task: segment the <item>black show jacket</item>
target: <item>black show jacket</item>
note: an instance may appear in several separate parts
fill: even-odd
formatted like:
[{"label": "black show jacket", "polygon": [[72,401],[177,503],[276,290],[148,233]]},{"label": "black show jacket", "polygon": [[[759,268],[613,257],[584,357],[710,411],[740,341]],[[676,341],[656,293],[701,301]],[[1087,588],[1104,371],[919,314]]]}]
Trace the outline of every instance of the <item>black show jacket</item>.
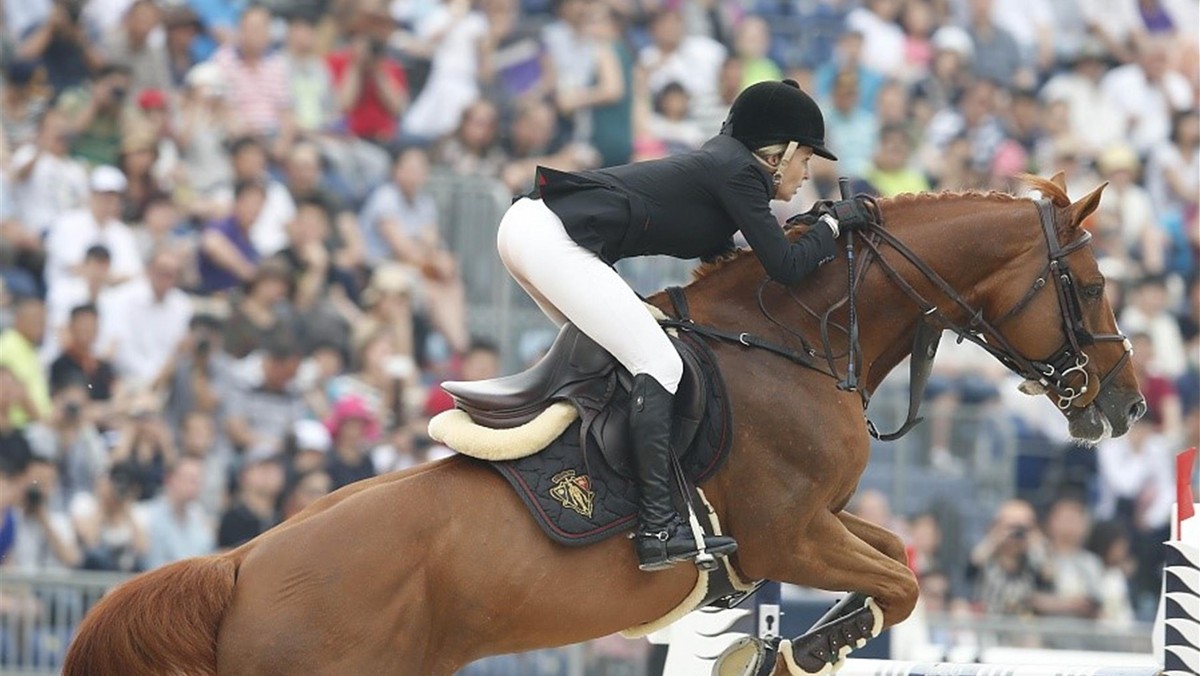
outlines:
[{"label": "black show jacket", "polygon": [[715,136],[699,150],[662,159],[570,174],[539,166],[536,192],[562,221],[570,238],[611,264],[623,258],[646,255],[668,255],[683,259],[706,258],[731,250],[733,233],[741,231],[772,280],[787,285],[796,283],[835,256],[835,242],[830,227],[820,222],[794,243],[788,241],[768,206],[774,191],[771,176],[741,142],[727,136]]}]

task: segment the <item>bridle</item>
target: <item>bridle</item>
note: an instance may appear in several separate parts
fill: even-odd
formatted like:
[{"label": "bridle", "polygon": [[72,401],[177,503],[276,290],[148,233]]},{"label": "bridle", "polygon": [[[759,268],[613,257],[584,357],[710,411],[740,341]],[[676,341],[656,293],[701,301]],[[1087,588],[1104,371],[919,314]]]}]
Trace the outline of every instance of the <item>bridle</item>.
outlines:
[{"label": "bridle", "polygon": [[[1047,262],[1023,297],[1011,308],[991,323],[944,279],[890,232],[876,224],[869,229],[876,238],[864,237],[865,244],[891,281],[919,306],[925,316],[958,335],[960,340],[968,340],[980,346],[1011,371],[1055,397],[1058,408],[1066,410],[1089,391],[1091,377],[1086,368],[1090,359],[1082,348],[1103,342],[1122,342],[1124,354],[1099,381],[1099,392],[1107,386],[1131,357],[1132,345],[1123,334],[1093,334],[1085,324],[1079,294],[1067,261],[1068,256],[1090,244],[1091,233],[1086,231],[1065,246],[1059,244],[1056,232],[1054,207],[1047,198],[1035,201],[1047,247]],[[1023,312],[1048,281],[1052,284],[1058,300],[1064,343],[1047,358],[1031,359],[1018,352],[999,330],[1000,326]],[[965,324],[956,323],[908,283],[882,255],[878,242],[884,242],[904,257],[971,319]],[[1077,384],[1078,375],[1083,375],[1083,384]]]},{"label": "bridle", "polygon": [[[1103,390],[1132,356],[1132,344],[1123,334],[1094,334],[1085,325],[1081,301],[1066,258],[1091,243],[1091,234],[1086,231],[1065,246],[1058,243],[1054,207],[1047,198],[1035,201],[1047,248],[1047,261],[1023,297],[993,322],[984,318],[982,309],[976,308],[912,250],[882,226],[882,212],[871,197],[860,197],[868,202],[876,216],[861,240],[868,253],[860,258],[849,283],[848,294],[820,315],[792,295],[792,299],[820,322],[825,364],[818,359],[819,351],[798,331],[785,325],[768,310],[764,297],[769,278],[759,285],[756,295],[759,309],[766,319],[802,343],[802,350],[795,350],[760,336],[698,324],[691,319],[684,289],[670,286],[666,291],[676,311],[676,318],[659,320],[660,325],[776,354],[805,367],[840,380],[830,338],[830,325],[851,336],[858,332],[833,323],[829,316],[854,295],[869,266],[877,262],[887,277],[921,309],[923,321],[935,327],[927,355],[912,354],[914,362],[921,358],[928,366],[936,349],[936,333],[946,329],[984,349],[1012,372],[1025,379],[1022,390],[1032,394],[1047,393],[1053,396],[1059,409],[1065,410],[1090,391],[1091,377],[1086,368],[1090,359],[1082,348],[1103,342],[1122,342],[1125,353],[1098,382],[1098,392]],[[1063,344],[1045,359],[1031,359],[1021,354],[998,328],[1023,312],[1049,282],[1054,287],[1060,311],[1060,325],[1064,335]],[[881,244],[893,248],[970,319],[964,324],[953,319],[927,299],[883,256]],[[919,421],[915,409],[921,398],[919,390],[910,394],[910,412],[904,426],[896,433],[882,435],[868,423],[872,435],[887,441],[900,437]],[[851,389],[859,392],[865,408],[871,393],[853,383]],[[852,344],[845,354],[849,360],[857,359],[857,346]]]}]

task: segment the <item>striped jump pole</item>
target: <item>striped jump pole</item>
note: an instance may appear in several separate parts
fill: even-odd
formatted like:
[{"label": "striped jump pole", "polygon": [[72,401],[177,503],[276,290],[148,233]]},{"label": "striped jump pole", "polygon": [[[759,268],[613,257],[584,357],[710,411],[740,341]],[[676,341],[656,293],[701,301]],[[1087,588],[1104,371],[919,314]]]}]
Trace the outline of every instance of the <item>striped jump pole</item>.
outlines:
[{"label": "striped jump pole", "polygon": [[845,667],[838,672],[838,676],[1157,676],[1162,672],[1156,667],[1079,667],[1024,665],[971,664],[900,662],[887,660],[849,659]]}]

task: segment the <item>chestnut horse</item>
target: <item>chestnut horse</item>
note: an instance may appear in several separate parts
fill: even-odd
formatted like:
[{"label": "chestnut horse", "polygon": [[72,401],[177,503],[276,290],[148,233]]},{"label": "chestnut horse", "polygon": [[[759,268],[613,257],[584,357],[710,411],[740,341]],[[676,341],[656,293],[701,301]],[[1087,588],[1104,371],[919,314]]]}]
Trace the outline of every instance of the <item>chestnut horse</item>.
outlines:
[{"label": "chestnut horse", "polygon": [[[480,462],[459,456],[344,487],[285,523],[231,552],[178,562],[135,578],[110,592],[85,618],[67,655],[65,676],[344,674],[444,675],[484,656],[557,646],[593,639],[661,618],[692,591],[697,569],[685,564],[663,572],[640,573],[630,542],[621,536],[582,548],[564,548],[545,537],[502,476]],[[897,535],[845,512],[867,462],[870,447],[859,394],[838,390],[832,378],[765,351],[714,343],[734,408],[734,448],[725,466],[702,486],[726,529],[741,545],[732,561],[744,579],[767,579],[830,590],[859,592],[876,599],[889,626],[909,616],[919,592]],[[949,285],[937,285],[890,245],[880,245],[879,254],[896,271],[893,279],[878,260],[864,274],[859,289],[862,385],[871,392],[908,353],[922,313],[910,291],[937,305],[939,317],[962,328],[991,320],[1017,357],[1045,360],[1068,341],[1063,295],[1046,288],[1048,245],[1034,200],[995,193],[947,193],[880,200],[883,226]],[[1124,433],[1145,408],[1127,353],[1119,341],[1084,341],[1072,397],[1064,411],[1074,436],[1089,442]],[[704,270],[685,290],[695,322],[795,345],[795,337],[763,316],[753,299],[765,273],[753,255],[740,255]],[[847,263],[841,256],[796,289],[767,284],[761,299],[774,318],[817,344],[818,323],[796,303],[825,308],[845,297]],[[1115,320],[1090,246],[1067,247],[1077,316],[1086,332],[1116,334]],[[1103,186],[1072,204],[1057,177],[1027,180],[1052,202],[1053,235],[1063,247],[1083,236],[1079,223],[1098,206]],[[669,300],[661,293],[651,301],[670,314]],[[845,337],[834,336],[835,349],[845,351]]]}]

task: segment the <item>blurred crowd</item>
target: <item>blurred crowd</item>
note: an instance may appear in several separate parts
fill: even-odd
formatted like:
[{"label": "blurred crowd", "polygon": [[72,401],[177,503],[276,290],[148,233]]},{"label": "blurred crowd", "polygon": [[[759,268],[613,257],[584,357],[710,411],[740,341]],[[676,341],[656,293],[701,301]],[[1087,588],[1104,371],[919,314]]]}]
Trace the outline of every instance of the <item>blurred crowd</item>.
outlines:
[{"label": "blurred crowd", "polygon": [[[1088,224],[1123,331],[1132,336],[1150,413],[1131,436],[1099,446],[1091,479],[1069,500],[1005,503],[986,537],[958,560],[928,547],[939,520],[918,516],[907,526],[927,592],[945,580],[946,597],[995,613],[1128,617],[1153,573],[1129,552],[1164,528],[1172,451],[1196,441],[1200,144],[1197,0],[163,0],[3,0],[0,64],[0,566],[24,570],[83,569],[134,571],[241,544],[339,486],[445,454],[423,436],[426,419],[453,404],[435,385],[442,380],[486,378],[499,373],[499,349],[469,332],[462,268],[474,265],[449,247],[430,176],[499,181],[514,195],[529,191],[537,164],[573,170],[654,158],[694,149],[716,133],[738,91],[759,80],[792,77],[821,102],[836,164],[821,161],[794,204],[776,205],[782,218],[835,195],[837,175],[851,176],[858,190],[885,196],[921,190],[1018,189],[1017,174],[1063,172],[1073,198],[1109,181],[1101,207]],[[1003,368],[959,346],[945,347],[931,391],[933,467],[963,472],[952,423],[960,407],[999,407],[1031,439],[1063,445],[1066,427],[1056,413],[1010,397]]]}]

